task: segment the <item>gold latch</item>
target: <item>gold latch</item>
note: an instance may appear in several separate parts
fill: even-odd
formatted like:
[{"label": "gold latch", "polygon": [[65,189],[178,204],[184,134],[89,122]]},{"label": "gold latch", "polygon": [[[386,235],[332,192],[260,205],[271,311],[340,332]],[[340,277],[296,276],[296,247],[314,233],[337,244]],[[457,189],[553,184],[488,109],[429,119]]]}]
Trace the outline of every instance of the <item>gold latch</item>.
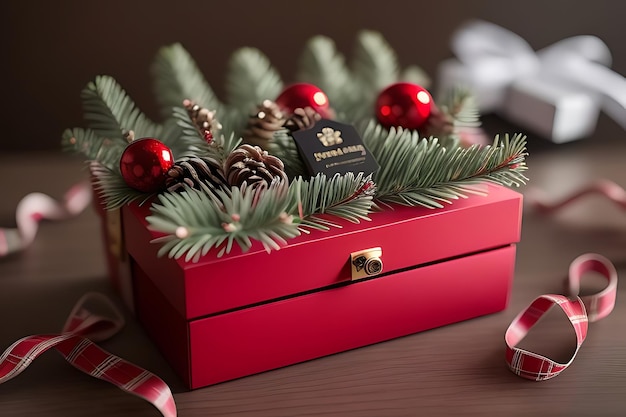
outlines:
[{"label": "gold latch", "polygon": [[381,259],[382,255],[382,250],[380,247],[376,247],[351,253],[350,257],[352,278],[353,281],[377,275],[381,273],[383,269],[383,264]]}]

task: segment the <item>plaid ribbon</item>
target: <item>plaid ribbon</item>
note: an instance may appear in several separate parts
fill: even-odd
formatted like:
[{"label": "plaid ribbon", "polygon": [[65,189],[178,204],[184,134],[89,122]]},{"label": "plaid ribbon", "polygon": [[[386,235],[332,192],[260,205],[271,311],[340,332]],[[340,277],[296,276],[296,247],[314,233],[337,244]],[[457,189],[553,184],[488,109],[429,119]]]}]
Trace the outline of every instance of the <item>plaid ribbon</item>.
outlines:
[{"label": "plaid ribbon", "polygon": [[[34,359],[51,348],[55,348],[70,364],[89,375],[110,382],[125,391],[148,401],[156,407],[164,417],[175,417],[177,413],[175,404],[171,391],[164,381],[152,373],[107,352],[94,343],[107,339],[119,331],[124,326],[124,318],[110,300],[102,294],[88,293],[79,300],[66,322],[61,334],[28,336],[17,341],[0,356],[0,384],[14,378],[27,368]],[[109,311],[110,317],[94,314],[89,307],[95,307],[100,311],[103,307]]]},{"label": "plaid ribbon", "polygon": [[[588,328],[588,322],[596,321],[607,316],[613,310],[616,298],[618,277],[615,268],[609,260],[599,254],[584,254],[575,259],[571,264],[569,270],[568,284],[570,297],[554,294],[543,295],[537,298],[512,321],[505,334],[506,349],[505,354],[507,363],[512,372],[524,378],[539,381],[550,379],[558,375],[571,364],[586,337]],[[560,363],[539,354],[522,349],[516,346],[528,333],[544,314],[548,312],[555,304],[562,309],[568,318],[575,332],[577,346],[569,361],[565,363]],[[597,272],[607,280],[607,286],[601,291],[595,294],[581,297],[578,296],[582,276],[589,272]]]},{"label": "plaid ribbon", "polygon": [[36,235],[39,222],[43,220],[61,220],[75,216],[82,212],[91,202],[92,194],[89,182],[74,185],[65,194],[62,201],[58,202],[45,194],[36,192],[26,195],[18,204],[16,211],[17,228],[0,228],[0,258],[22,250],[32,243]]}]

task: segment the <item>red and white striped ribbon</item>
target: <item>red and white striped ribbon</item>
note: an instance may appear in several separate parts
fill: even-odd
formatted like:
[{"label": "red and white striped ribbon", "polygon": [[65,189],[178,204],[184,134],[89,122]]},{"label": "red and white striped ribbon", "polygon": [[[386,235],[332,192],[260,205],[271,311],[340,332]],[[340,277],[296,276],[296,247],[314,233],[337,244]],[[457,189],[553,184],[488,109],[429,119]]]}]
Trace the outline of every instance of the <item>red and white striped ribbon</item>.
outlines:
[{"label": "red and white striped ribbon", "polygon": [[570,194],[558,200],[552,200],[538,189],[533,188],[529,188],[525,195],[526,202],[540,212],[547,214],[558,210],[568,205],[585,196],[592,194],[598,194],[606,198],[621,208],[626,210],[626,190],[614,182],[607,179],[599,179],[594,182],[589,184],[574,191]]},{"label": "red and white striped ribbon", "polygon": [[[88,293],[79,300],[68,318],[60,334],[27,336],[17,341],[0,356],[0,384],[15,377],[27,368],[34,359],[51,348],[55,348],[70,364],[89,375],[109,382],[129,393],[144,399],[154,405],[164,417],[175,417],[177,413],[172,393],[166,383],[154,374],[107,352],[94,343],[109,338],[119,331],[124,324],[124,318],[110,300],[102,294]],[[95,314],[89,309],[90,304],[101,310],[104,306],[109,312],[109,317]]]},{"label": "red and white striped ribbon", "polygon": [[92,191],[89,182],[75,184],[65,194],[62,201],[58,202],[46,194],[35,192],[26,195],[18,204],[16,211],[16,228],[0,228],[0,257],[23,250],[32,243],[38,230],[38,223],[43,220],[63,220],[80,214],[89,204],[92,198]]},{"label": "red and white striped ribbon", "polygon": [[[569,267],[569,297],[562,295],[553,294],[543,295],[537,298],[512,321],[505,334],[506,349],[505,356],[510,369],[519,376],[536,381],[546,380],[555,377],[571,364],[586,337],[588,328],[588,322],[596,321],[608,315],[613,309],[615,302],[617,290],[617,273],[612,263],[603,256],[596,254],[584,254],[575,259]],[[549,311],[555,304],[560,307],[569,319],[576,335],[576,348],[569,361],[565,363],[557,362],[540,354],[523,349],[516,346],[528,333],[541,317]],[[582,276],[589,272],[595,272],[607,279],[607,286],[601,291],[595,294],[581,297],[578,296]]]}]

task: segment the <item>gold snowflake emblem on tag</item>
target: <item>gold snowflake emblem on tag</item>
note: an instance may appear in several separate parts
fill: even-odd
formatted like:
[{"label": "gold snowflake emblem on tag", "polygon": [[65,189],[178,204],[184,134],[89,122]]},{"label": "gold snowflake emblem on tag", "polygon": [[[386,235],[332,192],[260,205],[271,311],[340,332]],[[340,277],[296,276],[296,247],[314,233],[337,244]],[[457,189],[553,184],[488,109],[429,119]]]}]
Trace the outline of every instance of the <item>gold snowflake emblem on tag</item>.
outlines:
[{"label": "gold snowflake emblem on tag", "polygon": [[341,130],[335,130],[329,127],[324,127],[321,132],[317,133],[317,137],[323,145],[327,147],[343,143],[343,139],[341,137]]}]

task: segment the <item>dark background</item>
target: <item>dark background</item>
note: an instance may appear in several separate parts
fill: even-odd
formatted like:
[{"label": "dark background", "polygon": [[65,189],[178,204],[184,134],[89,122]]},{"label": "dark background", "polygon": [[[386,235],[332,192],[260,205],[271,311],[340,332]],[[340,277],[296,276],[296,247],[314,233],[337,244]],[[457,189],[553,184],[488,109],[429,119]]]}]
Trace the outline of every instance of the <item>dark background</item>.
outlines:
[{"label": "dark background", "polygon": [[[98,74],[110,74],[122,85],[145,113],[158,120],[157,108],[152,96],[149,67],[159,47],[180,41],[192,55],[215,90],[221,94],[228,58],[235,49],[242,46],[258,47],[268,56],[287,82],[293,76],[300,53],[307,39],[317,33],[332,37],[340,50],[349,55],[357,32],[363,28],[380,31],[397,52],[402,65],[418,64],[436,80],[436,67],[441,60],[450,56],[449,42],[452,32],[468,18],[481,18],[501,25],[522,36],[536,49],[573,35],[594,34],[606,42],[614,55],[613,69],[626,75],[626,61],[624,39],[624,3],[617,1],[549,1],[453,0],[421,1],[275,1],[110,1],[28,1],[4,0],[0,6],[2,69],[1,95],[3,103],[0,152],[59,149],[63,128],[83,125],[79,91]],[[613,122],[604,116],[600,121],[599,129]]]}]

